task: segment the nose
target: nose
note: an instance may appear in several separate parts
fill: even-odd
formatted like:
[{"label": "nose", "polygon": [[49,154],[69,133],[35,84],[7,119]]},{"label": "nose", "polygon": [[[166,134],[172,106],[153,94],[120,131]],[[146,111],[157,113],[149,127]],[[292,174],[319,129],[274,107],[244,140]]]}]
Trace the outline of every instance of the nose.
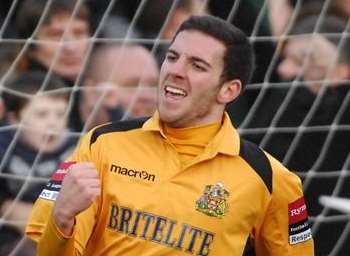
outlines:
[{"label": "nose", "polygon": [[62,49],[66,51],[68,51],[74,53],[79,49],[80,45],[79,43],[80,43],[79,39],[77,38],[76,37],[72,32],[68,30],[64,35],[64,39],[62,42]]},{"label": "nose", "polygon": [[157,94],[156,87],[143,87],[139,92],[137,96],[138,97],[137,101],[141,103],[150,104],[154,104],[155,100],[156,102]]},{"label": "nose", "polygon": [[79,48],[79,41],[77,40],[71,39],[69,40],[64,40],[62,43],[62,50],[67,52],[76,53]]},{"label": "nose", "polygon": [[169,74],[176,78],[178,78],[183,79],[186,75],[186,65],[187,65],[186,61],[184,57],[180,57],[175,61],[170,63],[168,70]]},{"label": "nose", "polygon": [[136,99],[136,100],[130,111],[131,112],[131,116],[136,117],[141,117],[148,116],[152,115],[154,111],[156,108],[157,99],[156,88],[155,88],[146,87],[141,89],[137,95],[135,95]]},{"label": "nose", "polygon": [[65,117],[58,116],[54,113],[51,113],[48,117],[46,124],[46,129],[53,131],[59,130],[61,125],[63,124],[62,119]]}]

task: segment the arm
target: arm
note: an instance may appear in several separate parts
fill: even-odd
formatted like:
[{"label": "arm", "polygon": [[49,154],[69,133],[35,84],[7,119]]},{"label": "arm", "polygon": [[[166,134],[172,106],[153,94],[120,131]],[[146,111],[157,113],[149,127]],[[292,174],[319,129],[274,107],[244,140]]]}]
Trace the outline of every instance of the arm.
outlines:
[{"label": "arm", "polygon": [[263,256],[267,255],[276,256],[297,256],[301,255],[306,256],[314,256],[314,251],[313,240],[311,234],[311,230],[308,221],[307,211],[303,196],[302,186],[299,178],[284,167],[276,160],[268,155],[273,171],[273,190],[270,203],[265,213],[256,228],[255,240],[256,256]]},{"label": "arm", "polygon": [[274,36],[281,36],[286,28],[293,11],[293,9],[288,0],[268,0],[269,12],[269,16],[271,27],[273,37]]},{"label": "arm", "polygon": [[[80,255],[84,248],[76,248],[80,246],[75,243],[75,238],[81,234],[76,234],[79,229],[77,226],[82,224],[76,216],[89,208],[100,194],[100,186],[97,171],[92,163],[78,163],[71,166],[64,178],[60,192],[54,204],[52,214],[49,219],[44,232],[38,243],[38,255],[61,255]],[[76,225],[74,224],[80,222]]]},{"label": "arm", "polygon": [[84,251],[95,224],[98,210],[99,198],[95,199],[100,192],[97,170],[91,162],[98,162],[91,153],[90,140],[91,132],[81,140],[72,157],[69,158],[68,162],[62,164],[59,169],[53,176],[35,203],[28,223],[26,229],[26,235],[30,238],[38,243],[38,255],[81,255]]}]

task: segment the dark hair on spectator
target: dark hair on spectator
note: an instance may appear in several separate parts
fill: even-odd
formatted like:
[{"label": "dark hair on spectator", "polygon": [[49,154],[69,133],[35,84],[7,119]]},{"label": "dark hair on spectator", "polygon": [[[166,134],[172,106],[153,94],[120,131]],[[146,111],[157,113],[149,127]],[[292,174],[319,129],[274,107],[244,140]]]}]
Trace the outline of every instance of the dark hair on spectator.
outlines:
[{"label": "dark hair on spectator", "polygon": [[[344,63],[350,64],[350,38],[341,34],[344,32],[350,33],[346,30],[347,26],[347,22],[340,17],[334,15],[330,15],[323,17],[316,15],[311,15],[300,20],[295,24],[290,33],[290,35],[296,35],[311,34],[316,33],[322,36],[333,44],[337,47],[339,52],[338,57],[338,61]],[[338,45],[341,43],[342,45],[339,49]]]},{"label": "dark hair on spectator", "polygon": [[[34,72],[20,73],[15,77],[9,81],[4,83],[4,90],[2,93],[2,97],[4,101],[5,105],[7,111],[18,115],[21,110],[29,103],[32,97],[39,94],[42,95],[49,96],[53,98],[61,98],[67,101],[69,100],[69,93],[61,90],[68,86],[61,79],[52,73],[46,83],[45,81],[47,73],[36,71]],[[44,87],[43,85],[44,81],[45,83]]]},{"label": "dark hair on spectator", "polygon": [[0,41],[0,61],[1,59],[0,66],[0,76],[1,78],[7,73],[17,56],[19,48],[17,44],[15,44],[12,42],[6,42],[2,41],[1,43]]},{"label": "dark hair on spectator", "polygon": [[[66,14],[72,15],[75,7],[78,3],[76,0],[54,0],[50,1],[46,0],[26,0],[21,3],[20,8],[17,14],[16,19],[16,23],[18,31],[19,38],[26,38],[30,37],[35,30],[41,17],[44,16],[44,20],[42,24],[47,24],[51,21],[52,17],[61,14]],[[90,13],[88,7],[83,3],[77,7],[78,9],[74,16],[77,18],[86,21],[91,28],[90,19]],[[47,8],[47,12],[44,13],[45,8]]]},{"label": "dark hair on spectator", "polygon": [[246,35],[238,28],[228,22],[216,17],[207,15],[205,16],[192,16],[184,22],[182,24],[174,36],[173,41],[181,31],[190,30],[196,30],[208,35],[218,40],[224,44],[226,48],[226,51],[224,57],[224,68],[222,76],[224,82],[234,79],[239,79],[242,84],[242,90],[248,84],[252,76],[255,64],[255,59],[253,49]]}]

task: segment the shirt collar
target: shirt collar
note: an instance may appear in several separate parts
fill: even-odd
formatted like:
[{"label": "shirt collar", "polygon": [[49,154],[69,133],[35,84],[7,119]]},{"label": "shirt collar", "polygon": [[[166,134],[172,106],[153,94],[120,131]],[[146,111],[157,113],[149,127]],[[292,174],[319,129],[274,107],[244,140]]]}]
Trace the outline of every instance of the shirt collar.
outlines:
[{"label": "shirt collar", "polygon": [[231,120],[228,114],[225,112],[224,114],[223,123],[222,127],[214,138],[212,142],[213,144],[213,148],[216,149],[220,153],[229,155],[234,156],[239,155],[240,147],[240,138],[237,130],[233,125]]},{"label": "shirt collar", "polygon": [[161,133],[162,136],[165,137],[162,127],[162,126],[158,111],[156,111],[151,118],[150,118],[143,124],[142,129],[145,131],[156,131],[160,133]]},{"label": "shirt collar", "polygon": [[[215,152],[233,156],[239,155],[240,145],[240,140],[239,135],[237,129],[233,125],[228,114],[225,112],[224,114],[223,123],[220,129],[216,135],[210,143],[211,150],[215,153]],[[166,137],[162,128],[161,119],[160,121],[159,113],[156,111],[154,115],[144,123],[142,129],[146,131],[155,131],[160,133],[165,139]]]}]

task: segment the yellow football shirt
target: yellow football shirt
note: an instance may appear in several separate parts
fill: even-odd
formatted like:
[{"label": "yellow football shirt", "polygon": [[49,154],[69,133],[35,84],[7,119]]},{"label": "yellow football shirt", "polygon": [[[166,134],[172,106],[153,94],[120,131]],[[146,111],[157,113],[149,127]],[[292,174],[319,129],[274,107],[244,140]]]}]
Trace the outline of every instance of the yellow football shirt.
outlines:
[{"label": "yellow football shirt", "polygon": [[[270,192],[263,180],[240,154],[240,137],[226,114],[220,129],[200,154],[187,165],[182,165],[175,147],[167,138],[157,114],[143,124],[128,127],[130,123],[110,124],[96,128],[83,137],[75,152],[53,177],[36,202],[26,230],[27,235],[38,242],[39,255],[49,255],[55,252],[59,255],[143,255],[242,255],[250,235],[254,236],[256,255],[299,255],[309,256],[313,255],[313,242],[307,220],[307,215],[300,179],[285,168],[276,160],[267,154],[272,170],[272,191]],[[86,210],[77,216],[72,236],[64,237],[57,228],[51,215],[53,205],[68,165],[81,161],[92,161],[96,166],[102,183],[101,196]]]}]

